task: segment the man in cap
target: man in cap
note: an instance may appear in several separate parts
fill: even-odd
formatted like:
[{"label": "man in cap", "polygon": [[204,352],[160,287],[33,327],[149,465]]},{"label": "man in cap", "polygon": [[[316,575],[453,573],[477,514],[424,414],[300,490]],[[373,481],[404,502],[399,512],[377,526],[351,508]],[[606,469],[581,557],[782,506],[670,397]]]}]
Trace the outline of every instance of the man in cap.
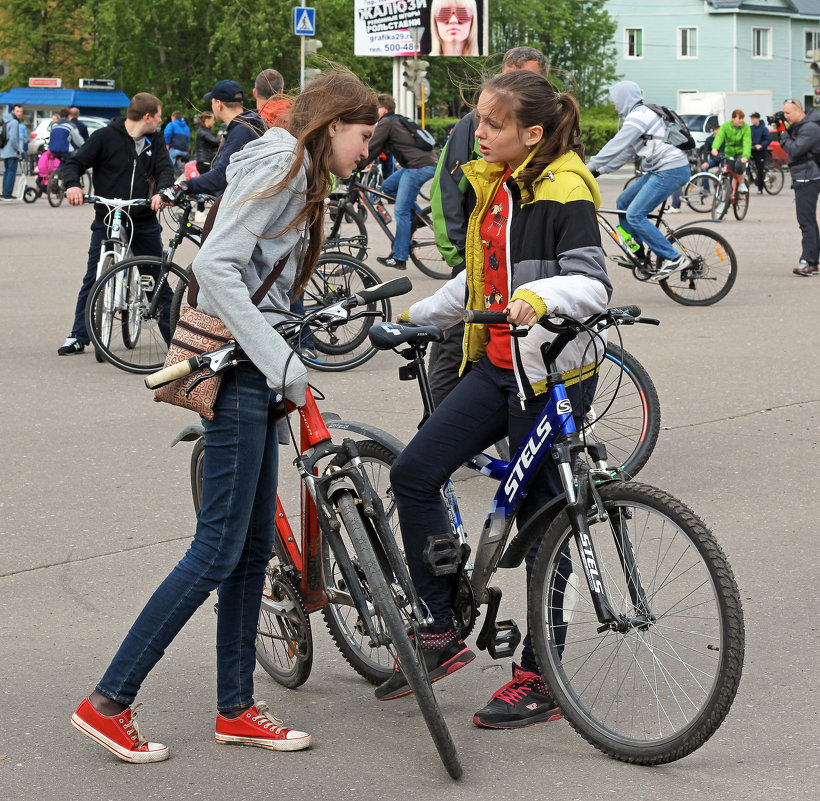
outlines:
[{"label": "man in cap", "polygon": [[203,193],[213,195],[221,195],[227,185],[226,170],[231,155],[239,150],[248,142],[261,136],[266,129],[265,123],[257,110],[243,110],[244,93],[240,84],[231,80],[223,80],[216,83],[211,91],[204,96],[203,100],[210,101],[215,118],[227,126],[227,132],[212,163],[211,170],[203,175],[191,179],[179,185],[186,194]]}]

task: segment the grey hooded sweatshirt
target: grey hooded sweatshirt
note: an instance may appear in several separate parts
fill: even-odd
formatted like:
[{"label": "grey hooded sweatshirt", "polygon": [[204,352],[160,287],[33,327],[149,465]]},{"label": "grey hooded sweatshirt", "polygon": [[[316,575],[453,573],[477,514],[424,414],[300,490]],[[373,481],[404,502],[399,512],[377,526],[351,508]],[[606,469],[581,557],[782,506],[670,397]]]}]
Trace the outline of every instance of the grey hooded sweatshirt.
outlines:
[{"label": "grey hooded sweatshirt", "polygon": [[644,171],[661,171],[688,166],[688,159],[684,152],[673,145],[662,142],[665,131],[665,126],[659,115],[642,104],[642,91],[636,83],[631,81],[621,81],[611,86],[609,94],[623,123],[618,133],[588,162],[588,168],[600,174],[610,173],[636,157],[642,158]]},{"label": "grey hooded sweatshirt", "polygon": [[[294,229],[281,233],[303,208],[309,165],[308,161],[287,188],[272,196],[270,191],[283,177],[294,157],[296,140],[290,133],[279,127],[270,129],[232,156],[226,172],[228,183],[212,230],[193,262],[193,270],[200,285],[197,308],[206,313],[220,318],[253,363],[266,376],[269,387],[298,404],[304,403],[307,384],[307,370],[297,356],[288,359],[294,352],[272,326],[283,318],[290,304],[287,292],[291,289],[297,269],[299,243],[302,231]],[[282,257],[293,250],[283,271],[257,308],[250,299]]]}]

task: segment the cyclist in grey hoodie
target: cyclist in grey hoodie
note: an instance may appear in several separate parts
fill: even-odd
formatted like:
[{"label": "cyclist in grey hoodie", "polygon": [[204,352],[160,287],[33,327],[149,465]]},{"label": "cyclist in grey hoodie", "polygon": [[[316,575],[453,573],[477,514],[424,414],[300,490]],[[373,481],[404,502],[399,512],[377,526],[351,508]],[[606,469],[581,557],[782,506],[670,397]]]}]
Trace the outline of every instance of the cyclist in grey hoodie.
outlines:
[{"label": "cyclist in grey hoodie", "polygon": [[631,81],[621,81],[610,88],[610,97],[623,123],[618,133],[587,164],[594,176],[612,172],[636,157],[643,158],[644,175],[627,187],[617,200],[617,207],[625,212],[620,217],[620,225],[636,239],[664,259],[662,266],[649,280],[659,281],[689,265],[689,259],[670,244],[659,230],[648,218],[648,214],[688,180],[691,175],[686,155],[674,145],[663,142],[665,127],[660,116],[643,104],[641,87]]}]

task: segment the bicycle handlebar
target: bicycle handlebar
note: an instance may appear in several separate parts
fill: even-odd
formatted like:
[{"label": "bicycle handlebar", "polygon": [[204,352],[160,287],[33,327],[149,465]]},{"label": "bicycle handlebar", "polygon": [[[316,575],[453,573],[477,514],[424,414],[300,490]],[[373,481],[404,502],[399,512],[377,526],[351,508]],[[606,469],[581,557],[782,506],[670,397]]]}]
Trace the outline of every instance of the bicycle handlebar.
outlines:
[{"label": "bicycle handlebar", "polygon": [[[630,324],[641,323],[659,325],[659,320],[641,317],[641,308],[636,305],[613,307],[591,317],[582,322],[561,316],[565,323],[558,324],[544,316],[537,323],[555,333],[562,333],[571,329],[576,330],[603,322],[610,324]],[[463,314],[463,321],[468,324],[510,324],[504,311],[466,310]]]},{"label": "bicycle handlebar", "polygon": [[83,195],[83,203],[100,203],[112,207],[143,206],[150,206],[152,200],[148,199],[128,199],[108,198],[92,195]]},{"label": "bicycle handlebar", "polygon": [[369,303],[386,298],[399,296],[407,293],[412,290],[412,284],[408,277],[402,276],[362,290],[354,295],[358,305],[366,305]]}]

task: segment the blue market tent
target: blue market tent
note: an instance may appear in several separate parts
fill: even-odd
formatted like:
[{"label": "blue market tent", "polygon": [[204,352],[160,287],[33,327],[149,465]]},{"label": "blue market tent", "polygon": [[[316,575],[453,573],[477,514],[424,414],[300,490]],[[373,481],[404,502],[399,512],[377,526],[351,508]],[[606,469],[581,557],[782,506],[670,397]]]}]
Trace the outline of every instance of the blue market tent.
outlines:
[{"label": "blue market tent", "polygon": [[128,106],[130,98],[122,91],[49,88],[15,88],[5,92],[0,92],[0,105],[8,105],[17,104],[42,108],[79,107],[83,114],[111,118],[119,115],[121,110]]}]

